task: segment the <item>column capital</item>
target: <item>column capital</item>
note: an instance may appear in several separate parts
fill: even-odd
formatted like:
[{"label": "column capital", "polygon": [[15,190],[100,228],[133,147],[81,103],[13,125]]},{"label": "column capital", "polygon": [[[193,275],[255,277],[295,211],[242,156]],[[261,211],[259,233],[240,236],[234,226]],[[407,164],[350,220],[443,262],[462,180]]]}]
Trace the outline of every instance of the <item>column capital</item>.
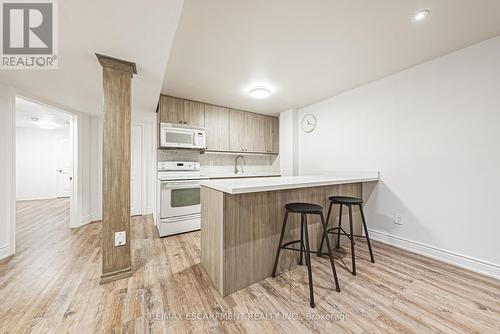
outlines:
[{"label": "column capital", "polygon": [[98,60],[102,67],[106,67],[124,71],[130,73],[130,76],[133,77],[133,75],[138,73],[137,72],[136,63],[109,56],[104,55],[96,53],[95,54],[98,59]]}]

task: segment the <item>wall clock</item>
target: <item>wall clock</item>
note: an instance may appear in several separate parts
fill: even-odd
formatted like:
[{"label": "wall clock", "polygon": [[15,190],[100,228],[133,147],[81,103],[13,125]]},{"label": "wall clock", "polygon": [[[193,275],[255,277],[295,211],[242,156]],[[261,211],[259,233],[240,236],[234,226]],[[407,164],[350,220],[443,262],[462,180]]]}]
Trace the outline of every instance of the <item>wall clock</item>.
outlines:
[{"label": "wall clock", "polygon": [[308,114],[303,117],[301,126],[303,131],[306,133],[311,133],[315,129],[317,124],[317,120],[315,116],[311,114]]}]

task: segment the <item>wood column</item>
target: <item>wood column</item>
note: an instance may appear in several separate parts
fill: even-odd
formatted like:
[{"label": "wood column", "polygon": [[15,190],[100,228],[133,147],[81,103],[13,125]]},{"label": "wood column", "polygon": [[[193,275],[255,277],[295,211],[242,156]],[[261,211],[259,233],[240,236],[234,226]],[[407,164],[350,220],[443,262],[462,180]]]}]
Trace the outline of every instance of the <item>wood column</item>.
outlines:
[{"label": "wood column", "polygon": [[[130,146],[131,136],[131,78],[137,73],[135,63],[118,59],[112,57],[96,54],[99,61],[103,68],[103,162],[102,185],[103,218],[102,223],[102,267],[101,284],[131,276],[132,274],[130,243],[131,239],[130,232],[130,160],[131,150]],[[115,246],[115,232],[125,231],[126,237],[126,244],[119,246]]]}]

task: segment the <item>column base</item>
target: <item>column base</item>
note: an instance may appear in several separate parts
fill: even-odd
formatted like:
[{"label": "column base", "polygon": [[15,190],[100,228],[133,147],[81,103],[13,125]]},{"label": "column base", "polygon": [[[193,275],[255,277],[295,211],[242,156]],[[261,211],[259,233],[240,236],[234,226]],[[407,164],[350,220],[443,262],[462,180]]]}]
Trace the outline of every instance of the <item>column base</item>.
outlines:
[{"label": "column base", "polygon": [[129,268],[126,268],[107,273],[104,273],[101,275],[100,282],[101,285],[104,284],[114,281],[132,276],[133,272],[131,267],[127,267]]}]

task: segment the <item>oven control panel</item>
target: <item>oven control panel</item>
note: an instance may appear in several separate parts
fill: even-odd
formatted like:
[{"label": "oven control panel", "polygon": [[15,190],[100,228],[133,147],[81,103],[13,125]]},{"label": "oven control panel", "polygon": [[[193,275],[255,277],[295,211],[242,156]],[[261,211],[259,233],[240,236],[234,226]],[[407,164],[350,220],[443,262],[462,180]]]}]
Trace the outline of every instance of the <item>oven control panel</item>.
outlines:
[{"label": "oven control panel", "polygon": [[158,162],[158,171],[199,171],[200,169],[200,163],[198,162],[180,161],[160,161],[162,162]]}]

